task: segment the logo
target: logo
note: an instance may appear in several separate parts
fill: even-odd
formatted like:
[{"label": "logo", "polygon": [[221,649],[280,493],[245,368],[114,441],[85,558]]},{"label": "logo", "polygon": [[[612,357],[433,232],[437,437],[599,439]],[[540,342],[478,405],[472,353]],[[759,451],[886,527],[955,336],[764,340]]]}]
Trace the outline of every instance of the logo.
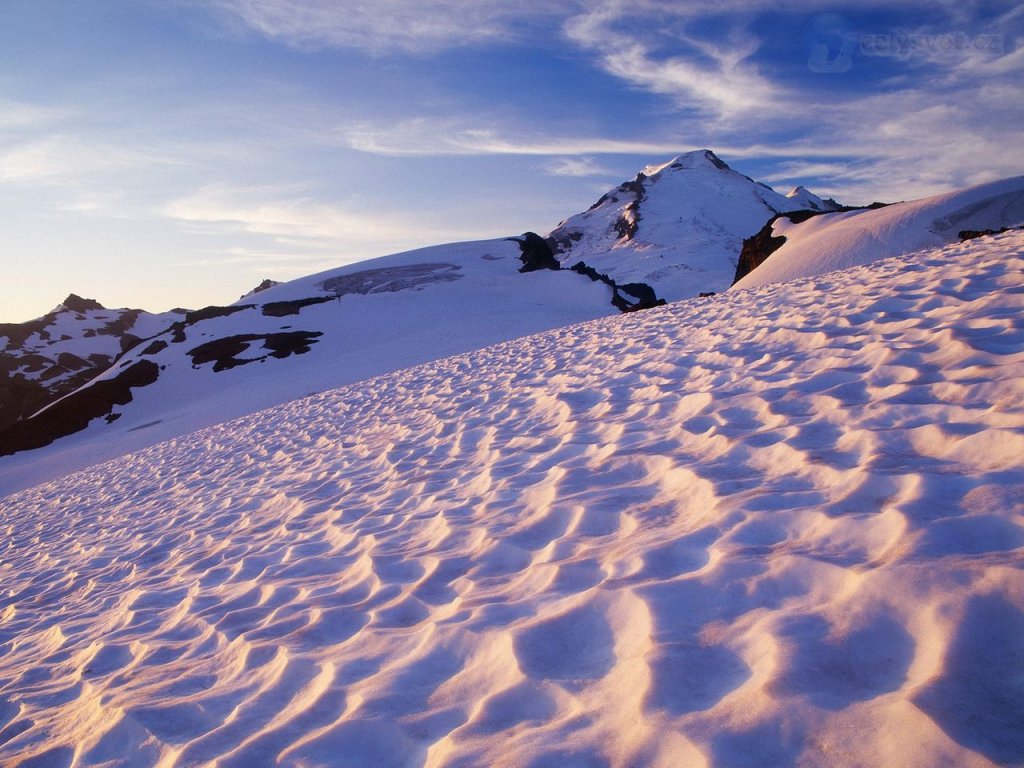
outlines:
[{"label": "logo", "polygon": [[819,73],[844,73],[851,69],[853,62],[853,56],[858,44],[858,37],[851,22],[843,16],[833,13],[826,13],[818,16],[812,21],[807,31],[806,38],[808,50],[808,67],[811,71]]}]

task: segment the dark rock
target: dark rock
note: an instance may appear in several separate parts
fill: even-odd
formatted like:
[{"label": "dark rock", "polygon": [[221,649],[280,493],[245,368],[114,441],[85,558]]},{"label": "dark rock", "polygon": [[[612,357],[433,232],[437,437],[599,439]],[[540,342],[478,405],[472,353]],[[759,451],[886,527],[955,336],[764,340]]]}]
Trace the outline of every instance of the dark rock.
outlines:
[{"label": "dark rock", "polygon": [[[612,290],[611,304],[624,313],[661,306],[666,304],[665,300],[657,298],[653,289],[648,285],[641,283],[631,283],[620,286],[606,274],[600,272],[581,261],[568,268],[572,271],[585,276],[596,282],[601,282],[609,286]],[[620,293],[625,292],[636,299],[631,301]]]},{"label": "dark rock", "polygon": [[37,382],[29,380],[21,376],[11,378],[5,373],[0,373],[0,446],[2,446],[2,439],[3,431],[12,425],[25,419],[45,406],[53,400],[53,396],[48,388]]},{"label": "dark rock", "polygon": [[634,195],[634,199],[627,204],[626,208],[613,225],[614,229],[620,238],[631,240],[635,237],[641,219],[640,206],[646,196],[646,190],[642,182],[647,178],[644,173],[639,173],[634,180],[623,183],[618,189],[625,193],[630,193]]},{"label": "dark rock", "polygon": [[875,202],[868,206],[838,206],[834,209],[821,211],[808,209],[776,214],[754,235],[744,240],[738,262],[733,284],[762,264],[769,256],[780,248],[786,241],[785,236],[776,236],[772,234],[775,222],[782,218],[798,224],[817,216],[860,210],[872,210],[888,206],[888,203]]},{"label": "dark rock", "polygon": [[552,248],[549,242],[534,232],[526,232],[520,237],[508,239],[518,242],[521,252],[520,259],[523,265],[519,271],[525,273],[544,269],[557,271],[561,269],[561,265],[556,259]]},{"label": "dark rock", "polygon": [[227,306],[209,306],[202,309],[186,313],[184,320],[185,325],[191,325],[201,321],[221,317],[229,316],[233,314],[244,310],[253,308],[256,305],[250,304],[245,305]]},{"label": "dark rock", "polygon": [[1010,230],[1007,226],[999,229],[975,230],[963,230],[958,233],[958,237],[960,241],[965,241],[991,235],[1000,234],[1004,233]]},{"label": "dark rock", "polygon": [[657,305],[658,299],[654,290],[649,285],[642,283],[626,283],[618,286],[619,290],[632,296],[639,300],[639,302],[648,306],[653,306]]},{"label": "dark rock", "polygon": [[72,293],[61,303],[64,308],[73,312],[82,313],[91,310],[105,310],[104,306],[95,300],[84,298]]},{"label": "dark rock", "polygon": [[144,356],[155,355],[169,346],[167,341],[157,339],[159,340],[152,341],[140,354]]},{"label": "dark rock", "polygon": [[49,314],[44,317],[22,323],[0,323],[0,338],[7,338],[6,349],[15,349],[23,346],[28,339],[36,334],[43,334],[54,318],[55,314]]},{"label": "dark rock", "polygon": [[[292,354],[303,354],[310,351],[310,347],[323,332],[293,331],[265,334],[243,334],[221,338],[200,345],[186,352],[192,357],[192,363],[195,368],[210,362],[214,363],[213,371],[218,372],[255,362],[261,362],[269,357],[285,358]],[[255,342],[261,342],[267,353],[253,358],[239,359],[238,356],[246,352]]]},{"label": "dark rock", "polygon": [[122,354],[133,348],[143,340],[139,337],[129,333],[126,333],[120,337],[119,342],[120,350]]},{"label": "dark rock", "polygon": [[110,379],[97,380],[88,386],[83,387],[27,419],[15,423],[0,432],[0,456],[10,455],[20,451],[34,449],[48,445],[57,439],[80,431],[86,428],[91,420],[110,415],[115,405],[124,405],[132,400],[131,390],[154,383],[159,375],[158,366],[151,361],[140,361],[126,368]]},{"label": "dark rock", "polygon": [[721,170],[731,170],[731,168],[714,153],[710,150],[704,150],[704,157],[712,163],[716,167]]},{"label": "dark rock", "polygon": [[265,279],[249,292],[240,296],[240,300],[241,300],[282,284],[280,282],[269,279]]},{"label": "dark rock", "polygon": [[280,317],[299,314],[302,308],[334,300],[336,296],[321,296],[289,301],[270,302],[262,305],[262,314],[266,316]]},{"label": "dark rock", "polygon": [[781,217],[789,218],[788,214],[778,214],[770,219],[756,234],[748,238],[744,239],[738,261],[733,283],[734,284],[758,267],[773,253],[779,249],[787,240],[785,236],[776,236],[772,234],[774,223]]},{"label": "dark rock", "polygon": [[57,366],[69,371],[79,370],[83,368],[92,367],[91,363],[71,353],[63,352],[57,356]]}]

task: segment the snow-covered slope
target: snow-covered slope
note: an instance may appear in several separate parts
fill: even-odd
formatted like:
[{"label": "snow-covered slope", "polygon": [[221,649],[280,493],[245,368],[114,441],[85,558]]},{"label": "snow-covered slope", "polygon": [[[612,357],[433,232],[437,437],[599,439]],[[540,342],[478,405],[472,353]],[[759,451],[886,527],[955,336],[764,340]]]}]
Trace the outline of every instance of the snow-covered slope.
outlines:
[{"label": "snow-covered slope", "polygon": [[44,316],[28,322],[0,324],[0,430],[36,411],[60,396],[74,390],[107,368],[122,351],[138,340],[159,332],[184,314],[172,312],[154,314],[135,309],[107,309],[97,302],[71,294],[60,304]]},{"label": "snow-covered slope", "polygon": [[[589,211],[566,221],[548,241],[561,249],[556,258],[545,241],[533,234],[518,243],[502,240],[443,246],[387,257],[280,285],[267,280],[230,308],[209,308],[177,318],[173,328],[132,350],[107,371],[111,356],[99,358],[59,390],[37,399],[18,419],[71,391],[65,399],[7,430],[0,423],[0,491],[50,477],[62,467],[75,468],[319,390],[567,323],[663,303],[665,299],[724,289],[733,273],[740,243],[777,211],[825,204],[806,190],[787,198],[735,172],[707,150],[684,155],[646,172],[605,196]],[[151,336],[168,326],[164,321],[137,336]],[[536,271],[521,275],[524,264]]]},{"label": "snow-covered slope", "polygon": [[886,207],[825,214],[795,223],[783,216],[773,223],[771,235],[786,239],[762,264],[737,282],[736,288],[747,288],[842,269],[880,259],[956,241],[960,232],[993,230],[1024,225],[1024,177],[1015,177],[914,201],[894,204]]},{"label": "snow-covered slope", "polygon": [[569,218],[549,234],[561,263],[568,267],[580,260],[620,284],[643,283],[653,288],[658,297],[671,301],[726,289],[732,281],[743,239],[756,233],[774,214],[826,204],[808,191],[788,197],[733,170],[708,149],[684,154],[662,165],[648,167],[634,179],[608,192],[588,211]]},{"label": "snow-covered slope", "polygon": [[[522,273],[521,246],[514,239],[442,245],[364,262],[271,287],[228,307],[211,308],[187,314],[183,320],[129,351],[114,367],[30,420],[0,435],[0,454],[20,451],[0,459],[0,493],[117,456],[131,450],[319,391],[508,339],[616,312],[607,286],[571,272],[544,270]],[[36,447],[55,438],[53,445]]]},{"label": "snow-covered slope", "polygon": [[1010,233],[810,279],[576,325],[410,369],[274,408],[0,499],[0,763],[5,765],[430,766],[994,766],[1024,762],[1024,335],[1023,234]]}]

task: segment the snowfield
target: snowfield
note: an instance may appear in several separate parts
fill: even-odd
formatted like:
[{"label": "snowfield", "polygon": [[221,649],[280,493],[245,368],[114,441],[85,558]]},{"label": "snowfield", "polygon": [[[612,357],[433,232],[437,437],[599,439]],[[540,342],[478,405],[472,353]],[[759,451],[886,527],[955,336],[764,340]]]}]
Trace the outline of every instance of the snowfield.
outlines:
[{"label": "snowfield", "polygon": [[259,412],[0,499],[0,764],[16,766],[714,766],[986,766],[1024,763],[1024,233],[1012,232],[806,279],[574,325],[408,369]]},{"label": "snowfield", "polygon": [[[0,495],[203,428],[331,388],[526,335],[614,313],[609,288],[576,273],[543,270],[522,274],[519,243],[503,239],[439,245],[361,262],[281,284],[235,303],[232,314],[214,314],[177,330],[171,328],[129,350],[115,365],[81,389],[112,378],[139,362],[157,369],[153,383],[131,389],[131,401],[114,409],[110,419],[94,418],[85,429],[41,448],[0,457]],[[306,352],[273,356],[264,344],[274,337],[304,339]],[[233,354],[223,353],[224,361],[194,353],[206,346],[234,339],[249,339]],[[282,314],[266,308],[296,302]]]},{"label": "snowfield", "polygon": [[764,263],[735,283],[737,288],[748,288],[817,275],[919,250],[941,246],[958,240],[959,232],[967,230],[981,231],[1024,226],[1024,176],[1018,176],[913,201],[897,203],[882,208],[826,214],[796,224],[785,218],[776,219],[771,234],[787,239]]}]

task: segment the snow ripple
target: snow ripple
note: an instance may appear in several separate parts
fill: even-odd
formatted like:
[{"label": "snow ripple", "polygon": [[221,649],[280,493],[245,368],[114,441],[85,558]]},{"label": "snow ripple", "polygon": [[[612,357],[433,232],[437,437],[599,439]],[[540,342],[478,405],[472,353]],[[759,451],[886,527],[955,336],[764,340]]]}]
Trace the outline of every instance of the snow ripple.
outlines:
[{"label": "snow ripple", "polygon": [[214,427],[0,500],[0,761],[6,765],[431,766],[502,765],[989,765],[1024,761],[1024,531],[1023,236],[1010,234],[808,280],[577,325],[389,375]]}]

